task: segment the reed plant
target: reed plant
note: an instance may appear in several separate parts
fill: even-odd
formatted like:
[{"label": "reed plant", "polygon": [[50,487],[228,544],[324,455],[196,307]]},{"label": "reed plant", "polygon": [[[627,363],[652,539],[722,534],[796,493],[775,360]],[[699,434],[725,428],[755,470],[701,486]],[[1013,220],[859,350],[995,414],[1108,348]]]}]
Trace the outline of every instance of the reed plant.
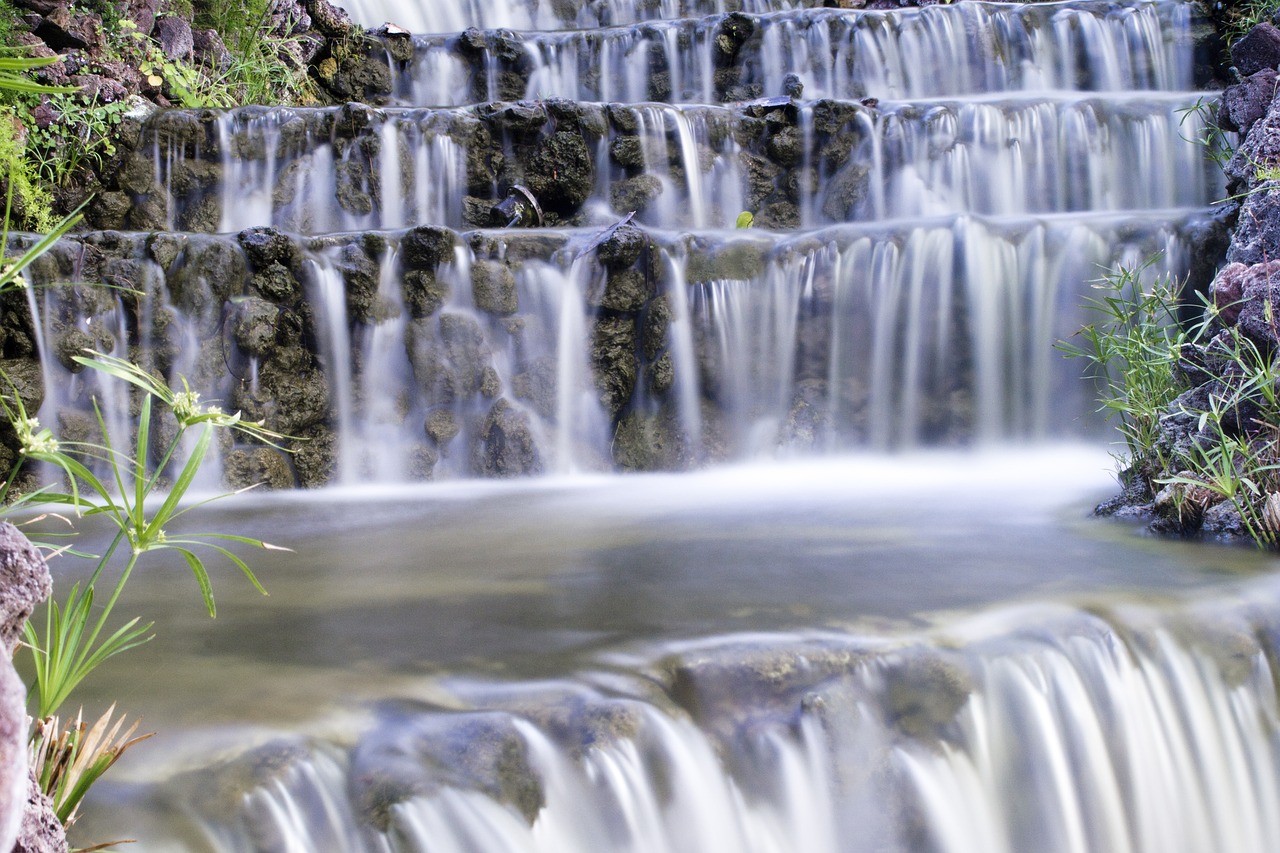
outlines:
[{"label": "reed plant", "polygon": [[1178,323],[1180,287],[1166,277],[1142,284],[1149,261],[1137,268],[1120,268],[1097,283],[1102,295],[1086,300],[1098,319],[1079,330],[1080,342],[1060,342],[1059,347],[1067,356],[1086,359],[1089,373],[1098,383],[1099,410],[1116,422],[1126,450],[1117,456],[1122,472],[1140,476],[1157,513],[1166,512],[1172,528],[1189,534],[1197,531],[1208,508],[1225,502],[1234,510],[1246,535],[1259,547],[1272,549],[1280,542],[1280,368],[1274,346],[1261,344],[1234,325],[1223,321],[1224,307],[1200,297],[1201,317],[1193,323]]},{"label": "reed plant", "polygon": [[1167,277],[1153,277],[1148,273],[1157,258],[1150,258],[1139,266],[1121,266],[1092,285],[1098,295],[1086,298],[1085,305],[1098,319],[1081,327],[1076,336],[1082,342],[1062,341],[1056,346],[1067,356],[1087,361],[1087,375],[1096,383],[1099,408],[1107,420],[1114,421],[1125,443],[1125,454],[1119,458],[1125,468],[1137,468],[1150,485],[1154,476],[1165,467],[1160,440],[1161,417],[1183,389],[1176,371],[1180,350],[1188,337],[1177,321],[1179,283]]}]

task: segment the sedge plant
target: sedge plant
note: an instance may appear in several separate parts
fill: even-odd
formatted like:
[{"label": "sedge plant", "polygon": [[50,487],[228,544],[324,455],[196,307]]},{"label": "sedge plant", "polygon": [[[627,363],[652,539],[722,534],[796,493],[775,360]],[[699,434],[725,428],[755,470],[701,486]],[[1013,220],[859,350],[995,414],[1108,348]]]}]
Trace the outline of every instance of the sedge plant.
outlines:
[{"label": "sedge plant", "polygon": [[1082,327],[1077,334],[1082,343],[1063,341],[1056,346],[1068,357],[1083,358],[1088,364],[1087,374],[1097,383],[1099,409],[1108,420],[1114,421],[1123,438],[1127,454],[1119,460],[1124,467],[1134,466],[1149,481],[1165,464],[1159,442],[1161,415],[1183,389],[1176,371],[1180,351],[1188,335],[1177,323],[1178,281],[1167,277],[1158,277],[1148,283],[1147,271],[1157,259],[1153,257],[1134,267],[1122,266],[1093,284],[1099,295],[1087,298],[1084,304],[1098,319]]},{"label": "sedge plant", "polygon": [[[224,533],[173,533],[172,523],[195,507],[183,505],[218,431],[234,430],[254,440],[274,445],[283,436],[202,402],[183,380],[178,391],[132,363],[103,353],[86,353],[76,359],[82,365],[133,385],[140,398],[136,440],[123,452],[98,411],[101,443],[62,443],[27,410],[16,388],[0,373],[11,394],[0,394],[0,406],[19,440],[19,457],[0,488],[0,502],[10,514],[19,507],[58,506],[80,516],[107,516],[116,534],[86,582],[74,584],[61,604],[51,596],[42,614],[24,625],[24,638],[35,675],[31,696],[35,718],[29,736],[29,762],[41,791],[52,799],[58,819],[69,828],[87,791],[128,749],[149,735],[136,736],[137,721],[126,729],[124,716],[116,717],[114,705],[90,725],[80,712],[65,726],[56,715],[78,685],[109,658],[149,641],[151,625],[135,617],[113,626],[113,612],[140,556],[152,552],[175,553],[193,574],[210,617],[217,613],[205,557],[212,553],[237,566],[259,591],[266,592],[252,571],[228,546],[274,547],[262,541]],[[79,221],[78,210],[41,235],[16,257],[0,259],[0,296],[26,288],[23,272]],[[0,91],[61,95],[74,90],[36,84],[25,73],[60,59],[0,55]],[[0,159],[0,175],[6,186],[0,252],[7,253],[20,158],[12,151]],[[16,494],[21,471],[41,463],[63,476],[63,482]],[[158,405],[168,410],[177,427],[159,449],[153,446],[152,418]],[[98,594],[104,571],[119,555],[125,566],[103,601]],[[162,490],[162,480],[171,477],[171,485]]]},{"label": "sedge plant", "polygon": [[[1127,452],[1117,455],[1122,470],[1142,476],[1151,496],[1166,488],[1178,530],[1199,526],[1206,508],[1224,502],[1234,510],[1245,533],[1261,548],[1275,548],[1280,540],[1280,366],[1276,354],[1222,318],[1224,307],[1204,298],[1202,320],[1187,327],[1178,323],[1179,286],[1165,278],[1144,285],[1141,273],[1152,264],[1151,259],[1139,267],[1119,269],[1097,285],[1103,292],[1086,303],[1098,318],[1077,332],[1081,342],[1062,342],[1058,346],[1067,356],[1087,359],[1090,374],[1098,383],[1099,410],[1116,422]],[[1273,329],[1278,325],[1266,305],[1263,314]],[[1174,423],[1186,425],[1185,435],[1179,438]]]}]

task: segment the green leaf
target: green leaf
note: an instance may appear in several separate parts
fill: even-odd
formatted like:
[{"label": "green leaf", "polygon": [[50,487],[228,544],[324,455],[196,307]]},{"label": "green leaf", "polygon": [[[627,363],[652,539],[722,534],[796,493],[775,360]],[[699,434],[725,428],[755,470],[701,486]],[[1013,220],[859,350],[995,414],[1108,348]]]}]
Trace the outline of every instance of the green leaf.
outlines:
[{"label": "green leaf", "polygon": [[164,526],[173,516],[181,500],[194,481],[208,450],[212,434],[212,427],[206,424],[199,437],[188,459],[167,495],[163,504],[141,534],[139,546],[144,550],[157,540]]},{"label": "green leaf", "polygon": [[210,578],[202,562],[196,554],[186,548],[167,545],[167,547],[177,551],[182,555],[196,579],[199,586],[207,610],[211,618],[216,618],[216,608]]}]

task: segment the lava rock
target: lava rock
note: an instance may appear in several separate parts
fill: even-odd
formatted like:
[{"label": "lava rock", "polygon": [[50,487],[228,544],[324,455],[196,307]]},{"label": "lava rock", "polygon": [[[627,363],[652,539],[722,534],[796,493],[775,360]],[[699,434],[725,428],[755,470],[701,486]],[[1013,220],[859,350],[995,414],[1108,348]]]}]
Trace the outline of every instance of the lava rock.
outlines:
[{"label": "lava rock", "polygon": [[1237,131],[1245,136],[1257,121],[1264,117],[1277,92],[1277,73],[1276,69],[1266,68],[1227,88],[1223,93],[1218,112],[1218,124],[1224,130]]},{"label": "lava rock", "polygon": [[1244,36],[1231,45],[1230,51],[1233,65],[1242,76],[1248,77],[1265,69],[1277,69],[1280,65],[1280,29],[1270,22],[1265,21],[1256,25]]}]

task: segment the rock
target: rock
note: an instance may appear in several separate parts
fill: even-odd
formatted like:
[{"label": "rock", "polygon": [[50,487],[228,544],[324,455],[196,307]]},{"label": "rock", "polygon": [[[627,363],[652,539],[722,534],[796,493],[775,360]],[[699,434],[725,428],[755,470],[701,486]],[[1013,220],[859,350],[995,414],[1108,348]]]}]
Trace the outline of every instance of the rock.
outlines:
[{"label": "rock", "polygon": [[1280,65],[1280,29],[1267,20],[1254,26],[1244,37],[1232,44],[1230,50],[1232,63],[1243,77],[1248,77],[1265,69],[1277,69]]},{"label": "rock", "polygon": [[15,392],[29,415],[33,415],[38,411],[44,400],[45,393],[43,375],[39,362],[31,359],[21,358],[0,359],[0,374],[5,378],[4,387],[0,391],[4,396],[8,397]]},{"label": "rock", "polygon": [[766,147],[770,157],[775,161],[785,166],[793,166],[801,162],[804,154],[803,147],[803,138],[798,128],[789,126],[781,129],[769,138]]},{"label": "rock", "polygon": [[1240,302],[1243,292],[1243,283],[1244,275],[1251,268],[1239,262],[1229,264],[1220,271],[1211,286],[1210,292],[1214,306],[1219,310],[1222,322],[1228,325],[1234,325],[1241,310]]},{"label": "rock", "polygon": [[[66,853],[68,846],[63,827],[55,812],[52,800],[40,791],[34,771],[28,771],[25,809],[21,816],[20,830],[12,848],[12,853]],[[4,804],[0,802],[0,808],[4,808]]]},{"label": "rock", "polygon": [[741,48],[755,31],[755,23],[754,19],[740,12],[734,12],[725,17],[721,23],[715,37],[716,61],[718,65],[729,65],[736,59]]},{"label": "rock", "polygon": [[89,220],[98,228],[110,230],[119,230],[126,227],[127,218],[132,206],[132,201],[126,194],[119,192],[104,192],[94,197],[89,206],[87,213]]},{"label": "rock", "polygon": [[522,476],[540,473],[544,467],[533,431],[529,415],[504,399],[499,399],[492,406],[481,429],[478,464],[475,471],[483,476],[500,477]]},{"label": "rock", "polygon": [[239,490],[255,486],[271,490],[292,489],[295,485],[295,478],[288,459],[282,452],[274,448],[266,446],[233,450],[223,458],[224,480],[228,488]]},{"label": "rock", "polygon": [[357,322],[370,322],[374,317],[380,270],[379,264],[358,243],[348,243],[341,248],[336,266],[343,278],[348,319]]},{"label": "rock", "polygon": [[480,260],[473,265],[471,275],[473,299],[477,310],[496,315],[507,315],[515,313],[518,308],[518,298],[515,279],[510,269],[504,264],[498,261]]},{"label": "rock", "polygon": [[513,380],[513,392],[516,398],[529,403],[540,416],[549,420],[555,416],[558,402],[557,390],[558,386],[558,366],[555,358],[548,356],[537,359],[524,371],[516,375]]},{"label": "rock", "polygon": [[917,649],[894,655],[887,661],[883,679],[887,689],[884,696],[886,717],[897,729],[913,740],[935,739],[942,737],[968,699],[974,688],[972,677],[957,657],[939,650]]},{"label": "rock", "polygon": [[208,28],[192,29],[193,55],[194,64],[200,67],[212,69],[219,72],[225,72],[230,69],[235,60],[231,53],[216,30]]},{"label": "rock", "polygon": [[406,232],[400,240],[400,262],[405,269],[433,269],[441,263],[452,261],[458,244],[457,236],[452,230],[438,226],[421,226]]},{"label": "rock", "polygon": [[194,39],[190,24],[182,18],[177,16],[166,16],[159,19],[155,26],[157,39],[163,53],[168,59],[178,62],[190,62],[194,51]]},{"label": "rock", "polygon": [[250,297],[238,303],[235,308],[234,323],[234,337],[237,345],[245,354],[256,357],[266,357],[274,351],[277,340],[277,324],[281,309],[275,304],[260,298]]},{"label": "rock", "polygon": [[595,385],[599,392],[600,400],[606,411],[615,417],[630,400],[635,387],[638,370],[636,355],[636,323],[632,318],[604,316],[597,319],[592,336],[590,357]]},{"label": "rock", "polygon": [[298,262],[301,253],[294,241],[274,228],[267,226],[260,226],[247,229],[237,234],[237,240],[254,269],[262,269],[274,263],[279,263],[292,267]]},{"label": "rock", "polygon": [[50,595],[52,583],[48,568],[39,552],[17,528],[4,521],[0,526],[0,640],[4,653],[0,666],[0,849],[20,851],[66,851],[67,847],[61,826],[47,797],[41,794],[27,763],[27,741],[26,686],[12,665],[13,654],[25,624],[38,604]]},{"label": "rock", "polygon": [[333,481],[336,471],[336,456],[338,444],[336,435],[330,427],[323,425],[317,425],[294,434],[305,440],[299,442],[292,448],[294,468],[297,474],[298,485],[303,488],[319,488]]},{"label": "rock", "polygon": [[629,170],[637,170],[645,167],[646,157],[643,140],[636,136],[625,135],[616,137],[610,145],[610,155],[617,164]]},{"label": "rock", "polygon": [[1237,305],[1236,326],[1256,342],[1271,347],[1276,345],[1280,337],[1277,333],[1280,314],[1280,258],[1272,261],[1252,265],[1242,270],[1236,265],[1227,266],[1219,277],[1219,289],[1214,292],[1215,303],[1221,294],[1225,300],[1238,281],[1241,304]]},{"label": "rock", "polygon": [[662,182],[655,176],[646,174],[613,183],[610,188],[610,200],[612,209],[620,214],[644,211],[653,200],[663,193]]},{"label": "rock", "polygon": [[540,778],[529,758],[527,748],[510,715],[494,712],[441,713],[407,702],[384,704],[379,710],[378,724],[357,745],[352,756],[352,795],[363,821],[386,832],[391,825],[393,808],[406,800],[441,789],[478,791],[497,802],[506,804],[531,824],[545,803]]},{"label": "rock", "polygon": [[594,160],[582,134],[565,131],[558,131],[542,141],[528,162],[526,170],[526,183],[546,212],[557,212],[562,216],[574,213],[590,197],[595,181]]},{"label": "rock", "polygon": [[444,448],[461,432],[461,425],[456,414],[452,409],[444,408],[439,408],[431,411],[426,418],[424,424],[424,432],[437,447]]},{"label": "rock", "polygon": [[35,35],[44,40],[48,47],[59,52],[70,49],[79,50],[97,50],[102,47],[103,39],[102,18],[97,13],[82,11],[73,12],[69,6],[58,6],[42,19],[34,30]]},{"label": "rock", "polygon": [[349,15],[343,8],[334,5],[326,0],[305,0],[305,7],[313,26],[324,35],[336,39],[344,39],[351,35],[354,27]]},{"label": "rock", "polygon": [[1227,88],[1223,93],[1219,108],[1218,121],[1221,128],[1228,131],[1237,131],[1243,135],[1247,135],[1249,131],[1258,120],[1264,117],[1277,92],[1277,73],[1276,69],[1266,68]]},{"label": "rock", "polygon": [[615,465],[622,471],[649,471],[680,470],[688,467],[687,452],[689,437],[683,434],[678,419],[671,412],[664,410],[654,414],[633,410],[619,419],[610,448]]},{"label": "rock", "polygon": [[598,261],[609,270],[620,270],[634,266],[640,258],[648,242],[646,235],[642,230],[634,225],[627,224],[615,229],[598,247],[596,252]]},{"label": "rock", "polygon": [[602,294],[590,294],[590,304],[610,311],[622,313],[634,313],[643,309],[651,295],[649,284],[643,272],[634,268],[608,272]]},{"label": "rock", "polygon": [[423,270],[411,270],[402,276],[402,292],[404,301],[411,317],[417,319],[432,315],[442,307],[450,297],[450,286],[447,279],[442,280],[433,271]]}]

